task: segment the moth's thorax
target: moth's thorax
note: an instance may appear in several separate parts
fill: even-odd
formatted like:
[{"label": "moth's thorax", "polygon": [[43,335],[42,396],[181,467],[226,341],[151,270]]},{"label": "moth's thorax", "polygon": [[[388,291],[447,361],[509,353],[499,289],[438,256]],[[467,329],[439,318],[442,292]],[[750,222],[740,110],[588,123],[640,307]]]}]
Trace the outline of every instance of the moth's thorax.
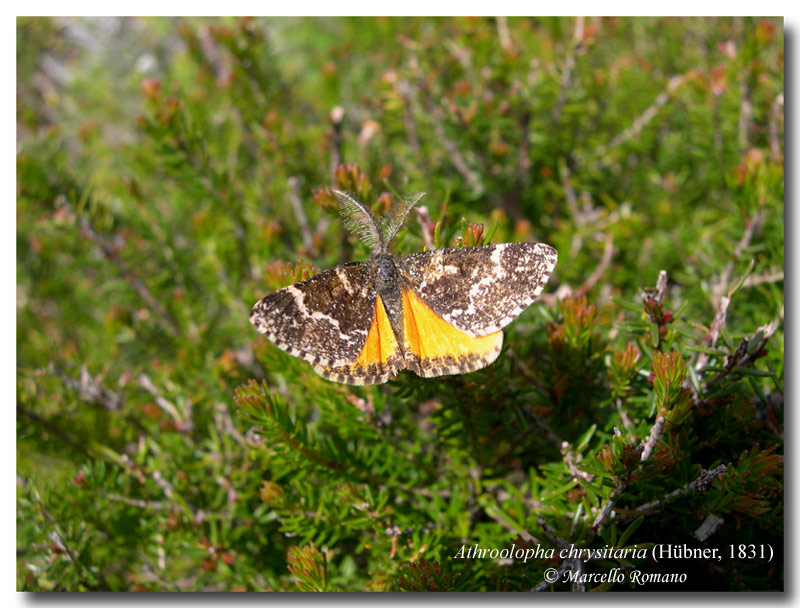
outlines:
[{"label": "moth's thorax", "polygon": [[373,257],[373,264],[375,275],[375,286],[378,293],[399,289],[399,273],[397,265],[397,259],[393,254],[387,253],[383,253]]}]

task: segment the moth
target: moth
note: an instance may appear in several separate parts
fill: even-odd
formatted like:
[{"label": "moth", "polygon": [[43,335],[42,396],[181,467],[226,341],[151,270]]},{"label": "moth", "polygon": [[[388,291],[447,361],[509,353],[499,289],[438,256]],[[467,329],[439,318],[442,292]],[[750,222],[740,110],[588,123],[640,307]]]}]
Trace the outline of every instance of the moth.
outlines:
[{"label": "moth", "polygon": [[347,192],[335,191],[345,226],[371,248],[372,254],[368,261],[345,263],[267,295],[254,305],[249,318],[254,327],[283,351],[309,362],[317,373],[332,381],[357,385],[382,384],[406,368],[423,377],[469,373],[493,363],[500,353],[503,341],[503,328],[524,311],[541,293],[557,263],[557,251],[547,244],[528,242],[430,250],[399,258],[389,251],[389,246],[413,207],[422,199],[423,193],[401,199],[378,221],[363,204]]}]

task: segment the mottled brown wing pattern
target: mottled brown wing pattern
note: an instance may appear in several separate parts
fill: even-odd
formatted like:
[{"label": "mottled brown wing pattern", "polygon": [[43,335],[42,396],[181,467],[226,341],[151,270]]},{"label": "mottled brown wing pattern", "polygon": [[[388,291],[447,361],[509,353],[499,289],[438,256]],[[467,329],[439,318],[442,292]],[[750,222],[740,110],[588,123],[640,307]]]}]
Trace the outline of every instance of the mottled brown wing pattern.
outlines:
[{"label": "mottled brown wing pattern", "polygon": [[330,380],[349,384],[360,385],[379,384],[384,383],[406,366],[402,350],[393,330],[380,296],[376,298],[373,320],[366,340],[358,359],[350,365],[332,367],[316,365],[313,368],[317,373]]},{"label": "mottled brown wing pattern", "polygon": [[510,243],[485,246],[433,250],[414,254],[400,260],[402,274],[411,289],[438,315],[450,324],[473,337],[481,337],[498,331],[519,315],[541,293],[557,262],[556,249],[542,243]]},{"label": "mottled brown wing pattern", "polygon": [[251,310],[250,320],[257,330],[267,336],[276,346],[292,355],[303,359],[317,366],[338,367],[351,364],[357,360],[366,340],[374,315],[376,295],[370,264],[354,262],[338,266],[320,273],[302,282],[281,289],[261,299]]}]

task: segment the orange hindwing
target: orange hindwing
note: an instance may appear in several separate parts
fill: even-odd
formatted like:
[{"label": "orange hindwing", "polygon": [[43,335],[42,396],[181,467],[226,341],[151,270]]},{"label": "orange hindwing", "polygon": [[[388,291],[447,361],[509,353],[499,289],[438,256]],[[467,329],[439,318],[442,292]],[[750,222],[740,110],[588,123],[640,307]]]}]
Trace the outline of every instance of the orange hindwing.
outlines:
[{"label": "orange hindwing", "polygon": [[465,373],[479,369],[493,362],[500,353],[503,341],[503,331],[498,331],[482,337],[472,337],[442,319],[418,296],[410,289],[402,287],[402,304],[403,302],[405,367],[424,377]]},{"label": "orange hindwing", "polygon": [[357,360],[349,365],[333,367],[321,366],[314,366],[315,371],[324,377],[331,380],[351,384],[376,384],[385,382],[402,368],[403,357],[385,310],[381,298],[377,295],[375,303],[374,317],[369,329],[367,337]]}]

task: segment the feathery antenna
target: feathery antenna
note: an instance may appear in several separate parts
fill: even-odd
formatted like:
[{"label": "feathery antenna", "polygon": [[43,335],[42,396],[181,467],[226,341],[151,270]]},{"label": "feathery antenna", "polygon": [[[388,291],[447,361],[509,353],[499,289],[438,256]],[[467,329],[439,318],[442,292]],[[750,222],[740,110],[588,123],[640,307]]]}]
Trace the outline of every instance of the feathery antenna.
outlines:
[{"label": "feathery antenna", "polygon": [[339,201],[339,208],[344,224],[348,231],[358,236],[374,253],[378,249],[381,253],[386,251],[387,245],[375,219],[365,205],[346,192],[333,190]]},{"label": "feathery antenna", "polygon": [[340,213],[348,231],[355,234],[374,251],[385,252],[415,205],[421,200],[425,193],[417,193],[407,196],[399,197],[386,214],[377,221],[367,207],[347,192],[332,190],[339,200]]},{"label": "feathery antenna", "polygon": [[403,224],[408,214],[419,201],[425,196],[425,192],[412,194],[408,196],[400,197],[386,214],[385,216],[380,219],[380,225],[383,241],[388,245],[392,241]]}]

